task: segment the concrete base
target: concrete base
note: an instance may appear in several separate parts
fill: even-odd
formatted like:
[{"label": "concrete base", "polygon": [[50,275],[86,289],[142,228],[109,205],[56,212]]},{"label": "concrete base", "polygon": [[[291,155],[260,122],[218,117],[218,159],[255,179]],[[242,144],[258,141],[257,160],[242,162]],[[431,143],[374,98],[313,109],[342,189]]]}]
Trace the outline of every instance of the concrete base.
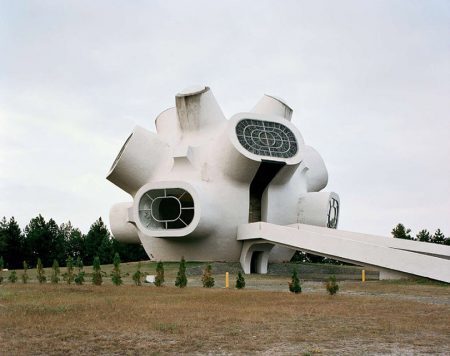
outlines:
[{"label": "concrete base", "polygon": [[394,280],[409,279],[413,277],[413,276],[409,274],[396,271],[387,269],[379,269],[380,274],[379,275],[379,280]]}]

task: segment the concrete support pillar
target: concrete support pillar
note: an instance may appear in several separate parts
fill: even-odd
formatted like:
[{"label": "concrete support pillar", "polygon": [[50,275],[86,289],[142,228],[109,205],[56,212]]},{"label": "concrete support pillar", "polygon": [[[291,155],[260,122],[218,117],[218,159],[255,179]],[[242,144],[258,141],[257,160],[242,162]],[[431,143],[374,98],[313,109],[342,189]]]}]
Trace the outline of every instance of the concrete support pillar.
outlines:
[{"label": "concrete support pillar", "polygon": [[256,240],[244,241],[241,254],[240,262],[245,274],[251,274],[252,257],[257,259],[253,262],[256,263],[256,268],[255,272],[259,274],[267,274],[268,265],[268,261],[270,252],[275,245],[270,243],[264,242],[260,239]]}]

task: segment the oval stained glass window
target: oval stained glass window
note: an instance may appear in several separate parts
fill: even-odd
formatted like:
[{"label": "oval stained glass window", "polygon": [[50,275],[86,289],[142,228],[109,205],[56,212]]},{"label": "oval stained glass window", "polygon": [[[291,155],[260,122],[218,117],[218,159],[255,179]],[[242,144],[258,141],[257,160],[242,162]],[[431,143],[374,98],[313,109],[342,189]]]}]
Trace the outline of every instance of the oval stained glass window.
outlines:
[{"label": "oval stained glass window", "polygon": [[280,158],[289,158],[296,155],[298,148],[297,141],[294,134],[289,128],[282,124],[275,122],[251,119],[243,119],[238,122],[236,126],[236,135],[241,145],[250,152],[257,155]]},{"label": "oval stained glass window", "polygon": [[153,189],[146,192],[141,198],[139,202],[139,218],[141,223],[149,230],[161,230],[180,229],[188,226],[192,221],[194,217],[194,202],[190,193],[183,189],[179,188],[165,188],[163,189]]}]

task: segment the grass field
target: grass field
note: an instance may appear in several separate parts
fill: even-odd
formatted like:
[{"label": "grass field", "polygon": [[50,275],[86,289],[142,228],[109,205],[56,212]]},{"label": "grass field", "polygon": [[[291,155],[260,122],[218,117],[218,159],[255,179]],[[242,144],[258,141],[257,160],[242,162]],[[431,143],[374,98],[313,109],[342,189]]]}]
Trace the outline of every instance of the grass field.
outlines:
[{"label": "grass field", "polygon": [[[353,281],[340,282],[341,289],[336,297],[327,296],[322,282],[303,281],[303,293],[297,296],[287,292],[288,277],[272,275],[264,276],[252,275],[246,277],[248,290],[223,289],[223,274],[215,275],[218,287],[210,289],[200,288],[200,275],[190,274],[188,287],[181,290],[172,286],[178,264],[166,264],[167,287],[159,288],[149,284],[141,287],[132,286],[130,276],[125,277],[125,285],[116,288],[107,280],[103,286],[52,284],[40,285],[34,281],[25,285],[20,283],[0,285],[0,355],[47,354],[174,354],[178,353],[199,354],[246,354],[250,353],[275,354],[418,354],[423,353],[450,354],[450,290],[448,285],[416,281],[388,282],[372,281],[364,283]],[[136,264],[123,264],[122,272],[131,274],[136,269]],[[143,270],[154,274],[154,264],[146,264]],[[190,263],[189,268],[194,271],[200,264]],[[109,272],[110,266],[105,266],[104,270]],[[35,272],[30,270],[30,276],[34,277]]]}]

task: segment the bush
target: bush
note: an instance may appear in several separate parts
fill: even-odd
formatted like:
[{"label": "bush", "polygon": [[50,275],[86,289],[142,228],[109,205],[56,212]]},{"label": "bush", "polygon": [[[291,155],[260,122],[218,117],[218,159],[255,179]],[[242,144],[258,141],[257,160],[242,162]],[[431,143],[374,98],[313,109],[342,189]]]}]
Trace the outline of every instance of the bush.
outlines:
[{"label": "bush", "polygon": [[0,256],[0,284],[2,284],[4,278],[3,275],[4,261],[2,256]]},{"label": "bush", "polygon": [[120,264],[120,257],[118,253],[116,252],[114,256],[113,263],[114,266],[111,275],[113,284],[117,286],[123,284],[122,277],[121,279]]},{"label": "bush", "polygon": [[238,273],[238,274],[235,286],[237,289],[241,289],[245,288],[246,283],[243,275],[240,270]]},{"label": "bush", "polygon": [[18,278],[15,270],[14,270],[12,271],[11,271],[9,276],[8,279],[11,283],[15,283],[16,282]]},{"label": "bush", "polygon": [[138,262],[137,269],[137,271],[133,274],[132,278],[136,286],[141,286],[142,284],[142,278],[144,275],[145,274],[140,271],[141,267],[141,262]]},{"label": "bush", "polygon": [[329,277],[329,278],[325,285],[326,287],[327,292],[331,295],[335,295],[338,291],[339,290],[339,286],[336,281],[336,277],[333,275]]},{"label": "bush", "polygon": [[212,275],[212,268],[210,264],[208,264],[205,269],[203,273],[202,278],[203,287],[207,288],[211,288],[214,286],[215,282],[214,278]]},{"label": "bush", "polygon": [[46,282],[45,270],[44,270],[41,259],[39,258],[38,257],[37,264],[37,278],[39,282],[41,284]]},{"label": "bush", "polygon": [[82,259],[78,256],[77,258],[76,265],[78,269],[78,272],[74,279],[74,280],[77,285],[81,285],[84,283],[84,279],[85,273],[83,269],[83,263]]},{"label": "bush", "polygon": [[93,269],[92,280],[92,284],[97,285],[101,285],[102,283],[102,277],[100,264],[100,260],[98,256],[95,256],[93,262]]},{"label": "bush", "polygon": [[74,280],[74,271],[73,273],[74,267],[73,260],[71,256],[69,256],[66,261],[66,266],[67,270],[64,276],[65,281],[66,279],[67,284],[71,284]]},{"label": "bush", "polygon": [[57,284],[55,283],[59,283],[60,277],[59,279],[60,271],[58,261],[55,259],[53,262],[52,269],[51,282]]},{"label": "bush", "polygon": [[175,282],[175,286],[180,287],[178,288],[183,288],[187,286],[186,267],[185,261],[184,257],[182,257],[180,263],[179,269]]},{"label": "bush", "polygon": [[294,268],[291,282],[289,282],[289,288],[290,292],[292,292],[296,294],[301,293],[301,287],[296,268]]},{"label": "bush", "polygon": [[158,287],[163,286],[164,282],[164,267],[162,261],[160,261],[157,263],[156,270],[156,275],[154,283],[156,287],[157,285]]},{"label": "bush", "polygon": [[28,266],[26,262],[27,261],[23,261],[23,272],[21,276],[22,281],[25,285],[28,281],[29,277],[27,272],[28,270]]}]

